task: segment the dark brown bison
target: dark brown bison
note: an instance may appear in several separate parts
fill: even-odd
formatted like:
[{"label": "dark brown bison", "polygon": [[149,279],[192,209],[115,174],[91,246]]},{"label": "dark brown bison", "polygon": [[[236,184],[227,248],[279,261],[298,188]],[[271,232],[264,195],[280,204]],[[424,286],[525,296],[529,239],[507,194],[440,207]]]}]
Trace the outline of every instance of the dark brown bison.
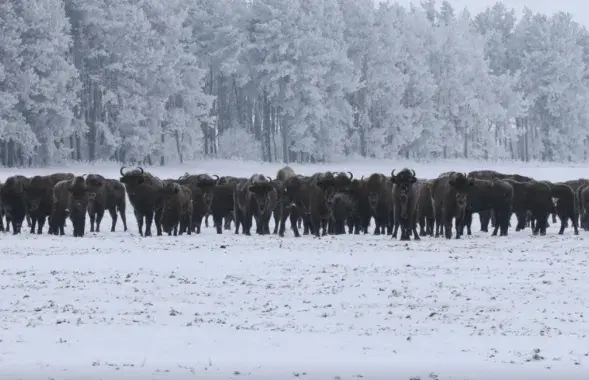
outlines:
[{"label": "dark brown bison", "polygon": [[432,181],[432,195],[436,225],[435,230],[435,238],[443,234],[449,240],[452,236],[452,221],[455,220],[455,225],[457,229],[457,238],[459,238],[461,231],[459,227],[465,222],[467,203],[467,194],[457,192],[455,185],[462,186],[468,183],[468,179],[465,173],[449,172],[442,175]]},{"label": "dark brown bison", "polygon": [[25,190],[29,186],[30,180],[26,177],[19,175],[8,177],[0,190],[0,198],[2,203],[2,207],[6,215],[7,224],[12,224],[12,228],[13,234],[17,234],[21,232],[22,224],[26,216],[28,219],[28,202]]},{"label": "dark brown bison", "polygon": [[392,212],[393,208],[393,182],[384,175],[379,173],[375,173],[370,175],[364,184],[364,192],[367,197],[370,215],[375,221],[374,235],[385,234],[385,228],[390,235],[392,232],[393,216]]},{"label": "dark brown bison", "polygon": [[481,180],[474,178],[467,178],[466,182],[461,181],[454,183],[454,187],[460,195],[465,194],[467,198],[467,207],[464,222],[460,226],[460,231],[457,231],[457,238],[462,234],[462,230],[466,225],[469,236],[471,232],[472,214],[488,211],[492,211],[497,221],[492,234],[495,237],[499,231],[500,236],[508,236],[509,223],[512,212],[513,192],[513,187],[507,182],[497,178],[490,180]]},{"label": "dark brown bison", "polygon": [[32,221],[31,226],[31,233],[35,233],[35,227],[37,227],[37,234],[41,234],[47,217],[51,217],[53,205],[53,188],[57,182],[64,180],[70,180],[74,179],[74,174],[70,173],[56,173],[51,175],[41,176],[35,176],[31,178],[25,190],[26,197]]},{"label": "dark brown bison", "polygon": [[247,189],[250,193],[250,208],[251,206],[253,216],[256,222],[256,234],[270,234],[269,223],[272,213],[276,206],[277,202],[277,193],[272,183],[272,179],[259,174],[255,174],[250,177],[249,185]]},{"label": "dark brown bison", "polygon": [[[538,223],[538,221],[546,221],[553,208],[552,194],[549,186],[545,183],[533,180],[522,182],[509,178],[502,179],[509,183],[513,189],[513,207],[512,211],[517,215],[525,215],[530,214],[531,218],[535,223],[533,229],[533,235],[539,234],[546,235],[546,223],[542,222]],[[519,231],[525,228],[526,218],[522,218],[518,217],[518,224],[515,231]]]},{"label": "dark brown bison", "polygon": [[[151,236],[151,225],[155,222],[158,237],[162,234],[161,223],[162,207],[161,190],[164,184],[160,179],[145,171],[141,167],[125,172],[123,166],[120,170],[121,177],[119,181],[125,185],[137,222],[139,232],[141,236]],[[143,230],[144,220],[145,222],[145,233]]]},{"label": "dark brown bison", "polygon": [[111,232],[115,231],[117,220],[117,210],[120,215],[124,230],[127,231],[126,216],[126,199],[125,188],[122,183],[115,179],[107,179],[101,175],[97,174],[90,174],[86,176],[86,186],[88,190],[88,212],[90,223],[90,232],[100,232],[100,225],[106,209],[108,210],[112,220],[111,228]]},{"label": "dark brown bison", "polygon": [[193,212],[192,219],[193,231],[200,234],[203,218],[205,221],[205,226],[208,226],[208,216],[211,215],[211,207],[214,194],[214,190],[219,180],[217,175],[200,174],[192,175],[186,173],[185,175],[174,181],[175,182],[188,187],[191,191],[193,204]]},{"label": "dark brown bison", "polygon": [[395,176],[395,169],[391,173],[391,181],[394,185],[393,190],[394,226],[393,237],[395,237],[399,226],[401,230],[400,240],[411,240],[412,232],[414,240],[421,240],[417,231],[417,224],[418,208],[420,196],[420,186],[415,175],[415,171],[404,168]]},{"label": "dark brown bison", "polygon": [[222,234],[223,229],[229,230],[233,219],[234,209],[234,193],[236,185],[239,181],[229,181],[217,185],[214,189],[214,193],[211,204],[211,213],[214,225],[218,234]]},{"label": "dark brown bison", "polygon": [[284,237],[286,220],[288,217],[295,237],[300,237],[298,226],[298,220],[304,218],[307,220],[307,230],[308,228],[310,213],[309,199],[310,177],[296,175],[285,179],[282,185],[283,191],[282,190],[281,200],[283,207],[283,211],[279,223],[279,228],[278,235]]},{"label": "dark brown bison", "polygon": [[318,237],[327,235],[328,230],[328,225],[330,221],[330,215],[327,206],[327,201],[335,191],[335,179],[333,173],[329,172],[317,173],[310,177],[308,188],[305,189],[305,193],[308,194],[308,199],[311,233]]},{"label": "dark brown bison", "polygon": [[432,181],[428,180],[424,180],[421,184],[419,194],[418,221],[420,228],[419,236],[433,236],[434,232],[435,217],[433,205],[431,192],[432,186]]},{"label": "dark brown bison", "polygon": [[74,237],[83,237],[85,232],[85,223],[88,201],[88,190],[85,184],[84,176],[78,176],[73,179],[59,181],[53,188],[52,212],[49,225],[49,233],[57,235],[64,235],[65,222],[68,217],[72,223]]},{"label": "dark brown bison", "polygon": [[333,195],[328,201],[327,205],[333,225],[333,234],[338,235],[345,234],[345,228],[348,221],[353,215],[354,209],[354,204],[350,194],[339,192]]},{"label": "dark brown bison", "polygon": [[[495,178],[502,179],[508,179],[519,182],[528,182],[534,180],[530,177],[528,177],[517,174],[506,174],[491,170],[479,170],[468,173],[467,177],[485,180],[491,180]],[[495,217],[491,210],[479,212],[481,231],[488,232],[488,228],[489,222],[493,222],[493,227],[495,227]],[[525,228],[526,224],[529,223],[529,216],[528,212],[515,212],[518,222],[518,227],[516,227],[516,231]]]},{"label": "dark brown bison", "polygon": [[[556,207],[556,211],[561,223],[559,234],[563,234],[565,229],[568,225],[568,220],[570,219],[573,225],[575,235],[578,235],[578,210],[576,204],[576,198],[575,193],[571,187],[564,183],[554,183],[547,181],[541,181],[548,185],[551,189],[552,197]],[[542,223],[548,223],[545,219]],[[536,222],[540,224],[540,221]]]},{"label": "dark brown bison", "polygon": [[162,210],[160,223],[163,231],[170,235],[182,235],[185,231],[190,235],[192,232],[192,217],[193,213],[192,206],[192,197],[190,188],[172,181],[167,181],[159,190],[162,202]]},{"label": "dark brown bison", "polygon": [[273,210],[274,222],[274,229],[273,233],[276,234],[279,232],[279,227],[284,216],[285,221],[290,215],[290,210],[288,201],[287,201],[284,193],[286,189],[285,184],[289,179],[295,177],[296,175],[293,169],[288,166],[282,167],[284,168],[279,169],[276,176],[276,180],[272,182],[272,183],[277,194],[277,203],[275,209]]},{"label": "dark brown bison", "polygon": [[241,179],[235,184],[233,195],[235,229],[235,233],[238,234],[241,225],[243,234],[247,235],[251,235],[251,229],[253,222],[253,211],[254,213],[252,202],[253,195],[249,190],[251,183],[250,179]]}]

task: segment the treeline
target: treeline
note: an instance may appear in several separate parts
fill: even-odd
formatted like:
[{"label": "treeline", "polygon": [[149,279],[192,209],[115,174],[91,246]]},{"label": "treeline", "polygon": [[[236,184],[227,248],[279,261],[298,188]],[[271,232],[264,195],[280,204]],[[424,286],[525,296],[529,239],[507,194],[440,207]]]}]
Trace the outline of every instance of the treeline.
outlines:
[{"label": "treeline", "polygon": [[256,159],[267,161],[333,161],[343,157],[430,159],[443,158],[541,160],[554,161],[586,160],[589,143],[589,33],[568,14],[541,15],[525,10],[521,19],[500,3],[476,15],[428,0],[409,8],[391,2],[381,3],[365,0],[130,0],[111,2],[100,0],[7,0],[0,3],[0,163],[6,166],[47,165],[69,160],[91,161],[114,160],[126,163],[161,164],[208,157]]}]

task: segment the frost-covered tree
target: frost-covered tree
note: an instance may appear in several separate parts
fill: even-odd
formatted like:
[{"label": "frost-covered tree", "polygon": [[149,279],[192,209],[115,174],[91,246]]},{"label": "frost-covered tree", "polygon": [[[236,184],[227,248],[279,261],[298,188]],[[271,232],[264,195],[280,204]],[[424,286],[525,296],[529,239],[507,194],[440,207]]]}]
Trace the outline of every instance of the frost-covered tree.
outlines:
[{"label": "frost-covered tree", "polygon": [[454,9],[449,1],[423,0],[406,8],[395,2],[338,0],[169,0],[104,1],[96,0],[10,0],[0,3],[0,161],[4,165],[44,165],[64,160],[113,160],[146,164],[163,164],[206,157],[234,157],[272,161],[334,161],[346,156],[427,159],[435,158],[534,159],[567,161],[587,158],[589,110],[589,32],[568,14],[540,15],[526,10],[519,21],[513,10],[498,2],[476,16],[463,9]]}]

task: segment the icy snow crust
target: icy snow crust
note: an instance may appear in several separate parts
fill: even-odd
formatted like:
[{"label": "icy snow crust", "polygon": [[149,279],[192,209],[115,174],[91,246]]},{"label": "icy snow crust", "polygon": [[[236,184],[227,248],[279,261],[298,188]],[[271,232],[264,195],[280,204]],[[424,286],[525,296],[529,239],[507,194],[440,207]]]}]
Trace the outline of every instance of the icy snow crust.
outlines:
[{"label": "icy snow crust", "polygon": [[[406,243],[385,236],[357,235],[294,238],[287,225],[286,237],[234,235],[232,230],[218,236],[210,226],[201,235],[140,238],[130,204],[127,210],[130,231],[111,233],[108,214],[103,222],[103,232],[80,238],[71,237],[71,223],[65,237],[3,234],[0,239],[0,378],[76,379],[121,378],[162,379],[207,378],[406,379],[458,379],[559,378],[576,379],[587,378],[589,361],[588,316],[588,233],[573,236],[570,228],[560,237],[552,224],[547,236],[532,237],[529,229],[502,238],[479,232],[476,216],[473,236],[458,240],[426,238]],[[447,170],[466,171],[487,168],[557,181],[588,176],[584,167],[494,165],[455,163],[422,165],[387,161],[323,166],[292,166],[297,173],[308,174],[322,170],[351,170],[357,177],[377,171],[386,173],[407,166],[415,169],[419,178],[432,178]],[[178,177],[186,172],[246,176],[259,172],[273,177],[280,165],[211,161],[174,168],[151,168],[150,172],[163,178]],[[97,166],[20,170],[23,175],[67,171],[79,174],[94,172],[118,179],[118,166]],[[15,173],[0,169],[0,181]]]}]

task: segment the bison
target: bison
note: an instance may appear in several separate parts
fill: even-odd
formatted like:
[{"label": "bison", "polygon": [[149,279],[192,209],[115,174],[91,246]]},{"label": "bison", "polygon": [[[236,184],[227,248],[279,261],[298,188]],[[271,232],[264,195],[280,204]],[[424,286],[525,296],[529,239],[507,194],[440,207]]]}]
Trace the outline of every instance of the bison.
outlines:
[{"label": "bison", "polygon": [[513,187],[507,182],[497,178],[490,180],[481,180],[474,178],[467,178],[466,182],[459,181],[454,183],[454,187],[460,195],[465,194],[467,197],[467,205],[465,222],[460,225],[460,231],[457,231],[457,237],[461,235],[463,227],[466,225],[468,230],[468,234],[471,234],[470,227],[472,220],[472,214],[487,211],[492,211],[497,221],[492,234],[495,237],[499,231],[500,236],[508,236],[509,221],[512,213]]},{"label": "bison", "polygon": [[[151,236],[151,227],[154,220],[158,236],[162,235],[161,222],[162,209],[161,190],[163,187],[163,183],[160,179],[145,171],[140,167],[130,171],[124,172],[125,167],[121,167],[120,172],[121,175],[120,182],[125,185],[137,222],[139,232],[141,236]],[[145,231],[143,231],[144,220],[145,222]]]},{"label": "bison", "polygon": [[192,206],[192,197],[190,187],[171,181],[165,183],[159,190],[162,202],[162,210],[160,223],[163,231],[170,235],[182,235],[185,231],[190,235],[192,232],[192,217],[193,213]]},{"label": "bison", "polygon": [[518,217],[518,223],[516,227],[516,232],[525,228],[526,218],[518,216],[524,216],[530,214],[532,221],[536,221],[532,232],[536,236],[539,232],[542,236],[546,234],[546,224],[542,221],[546,221],[553,208],[552,194],[549,186],[545,183],[533,180],[523,182],[508,178],[502,179],[513,187],[513,211]]},{"label": "bison", "polygon": [[247,190],[252,194],[250,207],[252,207],[252,213],[256,222],[256,234],[270,234],[269,225],[271,215],[277,204],[277,194],[271,179],[257,173],[250,178],[250,184]]},{"label": "bison", "polygon": [[230,230],[231,220],[233,220],[234,206],[234,191],[238,181],[230,181],[222,184],[218,184],[214,189],[213,197],[211,203],[211,213],[214,225],[218,234],[222,234],[223,229]]},{"label": "bison", "polygon": [[65,222],[68,217],[72,223],[74,237],[83,237],[85,232],[85,220],[87,211],[88,199],[88,190],[86,186],[84,176],[78,176],[70,180],[62,180],[55,184],[52,191],[53,195],[52,210],[49,226],[49,233],[54,234],[64,235]]},{"label": "bison", "polygon": [[53,205],[53,187],[59,182],[63,180],[70,180],[74,179],[74,175],[71,173],[56,173],[51,175],[41,176],[35,176],[31,178],[25,190],[27,200],[32,221],[31,226],[31,233],[35,233],[35,227],[37,227],[37,234],[41,234],[47,217],[51,217]]},{"label": "bison", "polygon": [[2,207],[6,215],[7,224],[12,224],[12,228],[13,234],[17,234],[21,232],[22,224],[26,217],[28,217],[28,202],[25,190],[29,186],[30,180],[26,177],[19,175],[8,177],[0,190],[0,198],[2,203]]},{"label": "bison", "polygon": [[278,233],[280,237],[284,237],[286,220],[288,217],[295,237],[300,237],[297,221],[303,218],[306,220],[306,229],[308,230],[310,212],[309,199],[310,177],[296,175],[285,179],[282,185],[282,189],[281,200],[283,209],[279,223],[280,224]]},{"label": "bison", "polygon": [[452,220],[455,219],[455,224],[457,231],[457,238],[459,238],[461,231],[459,227],[465,222],[467,203],[467,194],[457,192],[456,185],[459,187],[467,184],[468,179],[465,173],[449,172],[442,175],[432,181],[432,187],[431,191],[434,210],[435,224],[435,238],[443,234],[449,240],[452,236]]},{"label": "bison", "polygon": [[388,235],[392,233],[392,216],[391,212],[393,208],[393,183],[384,175],[379,173],[375,173],[370,175],[364,184],[364,192],[367,197],[370,215],[375,221],[374,235],[385,234],[385,227],[387,230]]},{"label": "bison", "polygon": [[352,217],[354,209],[354,204],[352,199],[349,194],[342,192],[338,192],[329,198],[327,205],[333,225],[333,233],[336,235],[345,234],[345,229],[347,221]]},{"label": "bison", "polygon": [[125,232],[127,231],[126,216],[126,199],[125,188],[121,182],[115,179],[107,179],[101,175],[97,174],[90,174],[86,176],[86,186],[88,190],[88,212],[90,223],[90,232],[100,232],[100,225],[106,209],[108,210],[112,220],[111,228],[111,232],[115,232],[117,221],[117,210],[120,215]]},{"label": "bison", "polygon": [[424,180],[421,184],[419,194],[418,222],[420,227],[420,236],[433,236],[434,232],[435,217],[434,212],[431,193],[432,187],[432,181],[428,180]]},{"label": "bison", "polygon": [[396,237],[397,232],[399,225],[401,228],[401,233],[400,240],[411,240],[411,233],[413,233],[414,240],[421,240],[417,231],[417,220],[419,200],[420,186],[415,175],[415,171],[404,168],[395,176],[395,169],[391,173],[391,181],[394,185],[393,191],[394,225],[393,237]]},{"label": "bison", "polygon": [[[575,193],[571,187],[565,183],[554,183],[547,181],[542,181],[550,187],[553,200],[555,203],[556,211],[561,221],[561,225],[558,234],[563,234],[565,229],[568,225],[568,220],[570,219],[573,225],[575,235],[579,235],[578,228],[578,210],[576,204],[576,198]],[[547,223],[547,219],[542,221],[537,221],[537,223]]]},{"label": "bison", "polygon": [[238,234],[241,225],[243,234],[247,235],[251,235],[251,229],[253,221],[253,214],[252,199],[253,195],[249,190],[251,183],[250,179],[244,179],[239,180],[235,185],[233,193],[234,214],[235,228],[235,233]]}]

